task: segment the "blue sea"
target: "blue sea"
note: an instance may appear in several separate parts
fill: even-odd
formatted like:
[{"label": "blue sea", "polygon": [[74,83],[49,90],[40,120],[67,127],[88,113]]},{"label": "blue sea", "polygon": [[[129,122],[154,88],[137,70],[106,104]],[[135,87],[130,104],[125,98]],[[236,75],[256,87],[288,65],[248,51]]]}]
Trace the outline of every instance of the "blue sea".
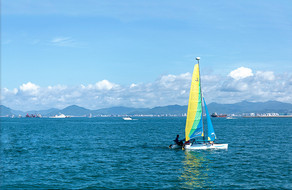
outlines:
[{"label": "blue sea", "polygon": [[172,150],[168,148],[178,133],[184,138],[185,117],[138,118],[132,121],[125,121],[117,117],[111,118],[69,118],[61,119],[39,118],[1,118],[1,189],[17,188],[24,189],[102,189],[106,188],[111,189],[292,189],[291,174],[292,158],[291,154],[292,146],[292,118],[241,118],[230,120],[223,118],[216,118],[212,119],[215,131],[218,138],[218,143],[229,143],[229,150],[206,150],[194,151]]}]

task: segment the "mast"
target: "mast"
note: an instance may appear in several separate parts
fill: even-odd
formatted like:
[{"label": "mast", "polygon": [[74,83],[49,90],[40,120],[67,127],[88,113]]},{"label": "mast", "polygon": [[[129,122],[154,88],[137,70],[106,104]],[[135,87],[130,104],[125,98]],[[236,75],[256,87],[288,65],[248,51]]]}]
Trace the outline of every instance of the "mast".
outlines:
[{"label": "mast", "polygon": [[204,128],[203,115],[203,104],[202,97],[201,82],[200,71],[200,67],[199,63],[200,57],[196,57],[197,63],[198,61],[199,71],[199,81],[201,96],[201,102],[202,116],[202,120],[203,132],[204,136],[203,134],[203,140],[205,140],[205,132]]}]

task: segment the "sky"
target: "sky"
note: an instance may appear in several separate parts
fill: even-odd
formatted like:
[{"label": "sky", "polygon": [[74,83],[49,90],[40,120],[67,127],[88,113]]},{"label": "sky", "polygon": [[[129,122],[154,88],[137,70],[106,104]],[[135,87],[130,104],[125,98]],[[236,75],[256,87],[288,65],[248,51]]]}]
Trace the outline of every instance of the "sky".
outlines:
[{"label": "sky", "polygon": [[243,101],[261,102],[273,100],[292,103],[292,0],[239,0],[235,1],[225,0],[216,1],[194,0],[175,1],[171,0],[141,0],[137,1],[131,0],[41,0],[1,0],[1,104],[17,110],[38,110],[52,108],[63,108],[73,104],[92,109],[105,108],[115,106],[142,107],[151,107],[177,104],[187,105],[191,78],[196,56],[201,57],[200,64],[203,93],[207,102],[232,103]]}]

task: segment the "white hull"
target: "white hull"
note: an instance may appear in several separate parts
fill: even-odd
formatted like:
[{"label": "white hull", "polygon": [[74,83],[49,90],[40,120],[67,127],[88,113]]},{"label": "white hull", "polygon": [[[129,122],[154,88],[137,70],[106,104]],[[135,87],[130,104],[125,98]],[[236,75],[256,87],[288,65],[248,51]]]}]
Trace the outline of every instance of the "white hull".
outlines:
[{"label": "white hull", "polygon": [[185,145],[184,149],[187,150],[200,150],[204,149],[202,150],[207,149],[228,149],[228,144],[205,144],[207,143],[201,144],[194,144],[196,143],[189,145]]},{"label": "white hull", "polygon": [[54,118],[67,118],[65,117],[53,116],[55,117],[51,117]]},{"label": "white hull", "polygon": [[125,117],[122,119],[128,121],[133,120],[133,119],[129,117]]},{"label": "white hull", "polygon": [[59,114],[61,115],[56,115],[50,118],[67,118],[67,116],[63,114]]},{"label": "white hull", "polygon": [[171,149],[181,149],[183,147],[176,144],[173,144],[168,147]]}]

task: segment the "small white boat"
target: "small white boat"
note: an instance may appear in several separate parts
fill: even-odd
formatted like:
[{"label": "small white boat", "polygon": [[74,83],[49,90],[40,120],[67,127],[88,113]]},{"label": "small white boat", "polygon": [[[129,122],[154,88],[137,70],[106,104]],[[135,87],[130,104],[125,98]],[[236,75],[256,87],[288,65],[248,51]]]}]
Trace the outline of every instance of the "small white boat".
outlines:
[{"label": "small white boat", "polygon": [[38,118],[42,118],[42,115],[40,114],[36,114],[37,119]]},{"label": "small white boat", "polygon": [[225,118],[228,119],[237,119],[231,116],[229,116]]},{"label": "small white boat", "polygon": [[61,115],[56,115],[50,118],[67,118],[67,116],[63,114],[59,114]]},{"label": "small white boat", "polygon": [[123,120],[128,120],[126,121],[134,120],[130,117],[123,117]]},{"label": "small white boat", "polygon": [[[212,123],[210,115],[207,108],[207,105],[204,98],[202,97],[201,86],[200,72],[199,67],[199,62],[200,58],[198,56],[196,59],[198,62],[194,67],[190,91],[188,107],[186,124],[185,129],[185,140],[184,138],[185,143],[181,146],[177,144],[170,145],[169,148],[174,149],[180,148],[180,146],[183,150],[216,149],[228,149],[228,144],[217,144],[213,142],[217,139]],[[203,103],[204,105],[207,121],[207,123],[204,123],[203,116]]]}]

